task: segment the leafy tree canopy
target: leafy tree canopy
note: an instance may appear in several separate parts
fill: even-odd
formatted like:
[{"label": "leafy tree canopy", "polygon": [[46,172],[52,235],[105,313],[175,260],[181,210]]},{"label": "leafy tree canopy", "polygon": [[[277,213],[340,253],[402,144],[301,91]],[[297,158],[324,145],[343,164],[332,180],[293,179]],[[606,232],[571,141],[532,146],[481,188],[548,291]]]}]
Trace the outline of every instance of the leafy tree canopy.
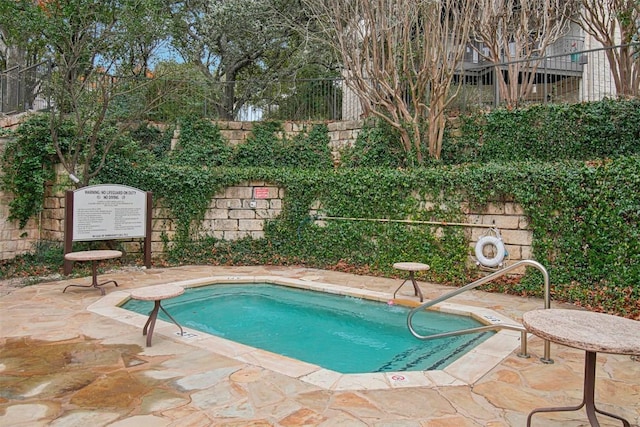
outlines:
[{"label": "leafy tree canopy", "polygon": [[311,56],[325,58],[296,28],[308,20],[298,1],[294,0],[230,0],[218,1],[200,0],[179,4],[174,10],[173,44],[185,61],[196,65],[209,82],[218,84],[218,98],[213,100],[221,118],[232,119],[252,97],[263,89],[262,84],[256,85],[257,81],[276,81],[295,77],[298,71],[311,62]]}]

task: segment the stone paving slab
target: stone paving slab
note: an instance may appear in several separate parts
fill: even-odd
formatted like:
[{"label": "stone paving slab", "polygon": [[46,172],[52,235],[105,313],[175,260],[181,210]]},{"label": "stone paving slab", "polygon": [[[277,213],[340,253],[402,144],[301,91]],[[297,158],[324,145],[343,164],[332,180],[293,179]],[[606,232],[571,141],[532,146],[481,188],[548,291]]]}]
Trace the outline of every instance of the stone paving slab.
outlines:
[{"label": "stone paving slab", "polygon": [[[152,347],[145,348],[139,321],[120,322],[86,310],[100,299],[100,291],[70,287],[64,295],[61,290],[71,281],[62,280],[19,288],[3,288],[0,292],[0,426],[323,426],[523,426],[530,411],[537,407],[577,404],[581,400],[584,352],[553,344],[550,351],[555,364],[543,364],[539,359],[543,352],[543,340],[529,335],[530,359],[521,359],[513,353],[485,373],[478,373],[473,384],[466,384],[443,372],[431,371],[424,378],[424,385],[407,387],[400,384],[390,389],[360,390],[345,386],[330,390],[288,375],[191,345],[187,342],[156,336]],[[101,275],[101,279],[117,280],[121,287],[107,294],[174,281],[198,281],[210,276],[277,276],[289,279],[311,280],[390,294],[398,287],[398,280],[295,267],[232,267],[187,266],[175,268],[120,270]],[[600,408],[626,418],[637,427],[640,423],[640,363],[627,356],[598,354],[596,400]],[[519,323],[523,312],[542,307],[542,300],[487,293],[475,290],[452,298],[452,303],[485,307]],[[588,425],[585,413],[536,414],[533,426],[575,427]],[[434,298],[450,290],[445,286],[419,282],[426,299]],[[618,422],[601,417],[601,426],[619,426]],[[401,298],[415,298],[409,292]],[[459,368],[473,371],[473,365]]]}]

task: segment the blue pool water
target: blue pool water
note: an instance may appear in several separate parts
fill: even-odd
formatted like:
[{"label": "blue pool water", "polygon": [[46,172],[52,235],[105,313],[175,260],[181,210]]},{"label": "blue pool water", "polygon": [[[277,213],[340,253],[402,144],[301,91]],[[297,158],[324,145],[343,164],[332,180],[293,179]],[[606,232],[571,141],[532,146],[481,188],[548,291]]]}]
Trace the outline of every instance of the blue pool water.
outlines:
[{"label": "blue pool water", "polygon": [[[183,295],[163,302],[163,307],[183,326],[314,364],[342,373],[392,372],[442,369],[491,335],[490,332],[426,341],[419,340],[411,335],[406,324],[408,308],[369,300],[269,284],[253,284],[219,284],[187,289]],[[414,326],[422,333],[437,333],[479,326],[480,323],[469,317],[426,311],[414,316]],[[129,300],[121,307],[145,315],[151,311],[154,303],[147,301]],[[168,320],[161,311],[161,318]]]}]

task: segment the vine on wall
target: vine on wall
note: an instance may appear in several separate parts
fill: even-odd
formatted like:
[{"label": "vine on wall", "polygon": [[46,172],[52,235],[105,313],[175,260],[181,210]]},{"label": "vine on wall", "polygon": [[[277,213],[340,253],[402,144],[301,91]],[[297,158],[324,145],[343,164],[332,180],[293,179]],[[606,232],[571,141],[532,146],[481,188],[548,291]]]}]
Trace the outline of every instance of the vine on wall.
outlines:
[{"label": "vine on wall", "polygon": [[[397,159],[385,159],[385,150],[373,150],[370,145],[385,141],[385,132],[361,132],[363,136],[341,168],[334,168],[328,150],[319,149],[326,141],[322,125],[296,141],[279,138],[278,124],[267,124],[254,134],[256,143],[242,149],[210,151],[194,165],[188,149],[201,150],[200,144],[183,145],[183,153],[159,158],[149,154],[149,147],[136,149],[134,140],[126,152],[114,153],[99,178],[101,182],[116,182],[154,192],[154,198],[170,209],[179,226],[169,253],[170,262],[202,262],[226,264],[276,263],[347,269],[372,274],[392,274],[392,263],[402,259],[429,263],[433,269],[422,277],[453,284],[467,283],[476,273],[464,264],[470,251],[462,230],[452,227],[437,232],[434,227],[384,223],[334,221],[318,226],[308,214],[317,205],[328,216],[455,221],[460,217],[461,200],[480,206],[494,200],[509,199],[523,206],[533,232],[533,256],[550,270],[554,298],[633,318],[640,318],[640,282],[640,174],[640,130],[638,126],[638,101],[606,101],[573,107],[539,107],[511,114],[501,111],[463,120],[462,132],[451,141],[446,161],[423,168],[404,169]],[[201,235],[199,224],[212,196],[223,188],[252,180],[265,181],[286,189],[282,216],[267,223],[264,239],[227,242]],[[532,270],[512,289],[519,293],[540,295],[541,279]],[[273,160],[276,149],[289,152],[277,162],[248,168],[244,162],[249,158]],[[217,139],[215,126],[199,123],[207,139]],[[571,136],[588,132],[589,141],[573,147]],[[437,209],[419,210],[417,199],[432,200]],[[569,117],[576,119],[570,134],[567,126],[560,126]],[[528,150],[508,146],[511,140],[520,141]],[[357,150],[369,150],[369,158]],[[371,159],[373,165],[366,165],[365,158]]]},{"label": "vine on wall", "polygon": [[479,113],[459,117],[457,132],[449,132],[443,147],[442,159],[446,164],[457,164],[469,162],[524,161],[533,160],[554,162],[561,160],[590,160],[640,154],[640,99],[620,100],[606,99],[598,102],[571,104],[538,105],[528,108],[512,110],[500,109],[487,113]]},{"label": "vine on wall", "polygon": [[[2,154],[2,163],[3,173],[1,177],[2,188],[7,192],[12,193],[14,197],[9,204],[10,211],[9,220],[15,220],[19,222],[20,228],[24,228],[30,218],[35,217],[42,209],[44,200],[45,184],[54,177],[54,167],[57,157],[49,131],[49,123],[46,116],[35,116],[19,127],[9,139]],[[74,133],[73,129],[65,124],[60,131],[62,139]]]},{"label": "vine on wall", "polygon": [[[640,156],[630,156],[600,163],[566,162],[555,164],[534,162],[503,164],[472,165],[412,170],[358,168],[347,170],[299,170],[276,168],[218,170],[216,174],[196,174],[205,187],[227,186],[250,180],[266,181],[285,188],[284,210],[279,218],[268,223],[264,239],[225,242],[193,235],[184,240],[189,244],[174,247],[170,258],[175,262],[246,263],[293,263],[325,268],[347,267],[371,274],[393,274],[392,264],[400,259],[428,263],[433,268],[423,278],[451,284],[467,283],[476,273],[475,269],[467,270],[468,244],[461,229],[453,227],[443,229],[442,234],[435,232],[435,227],[371,222],[330,221],[324,226],[316,225],[308,215],[312,206],[320,205],[324,215],[331,216],[449,221],[454,222],[460,218],[460,199],[479,205],[507,198],[521,205],[530,219],[535,258],[548,268],[552,279],[552,291],[555,299],[571,301],[593,308],[633,317],[639,316],[640,287],[637,283],[640,271]],[[541,296],[541,279],[532,271],[511,291]],[[437,210],[421,211],[413,194],[436,201]],[[176,185],[176,191],[188,192],[192,187]],[[127,184],[139,186],[136,182],[128,182],[126,175],[121,174]],[[167,179],[170,169],[157,179]]]}]

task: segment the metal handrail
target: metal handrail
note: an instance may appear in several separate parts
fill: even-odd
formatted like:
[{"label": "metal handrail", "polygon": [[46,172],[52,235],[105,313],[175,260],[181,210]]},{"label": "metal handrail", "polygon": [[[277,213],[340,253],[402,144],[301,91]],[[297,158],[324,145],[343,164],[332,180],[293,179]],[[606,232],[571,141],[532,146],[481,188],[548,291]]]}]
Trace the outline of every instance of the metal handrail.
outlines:
[{"label": "metal handrail", "polygon": [[[528,357],[527,352],[527,348],[526,329],[521,325],[499,324],[487,325],[480,327],[430,335],[421,335],[413,328],[412,319],[416,313],[464,292],[473,289],[522,266],[531,266],[536,268],[542,272],[544,280],[544,309],[550,309],[550,288],[549,275],[545,267],[536,261],[532,260],[522,260],[477,280],[462,287],[452,291],[435,299],[428,301],[412,309],[409,313],[407,319],[407,325],[411,333],[418,339],[427,340],[461,335],[466,334],[498,329],[506,329],[517,330],[521,332],[521,350],[520,357]],[[540,359],[544,363],[554,363],[550,356],[550,342],[545,339],[544,346],[544,356]]]}]

